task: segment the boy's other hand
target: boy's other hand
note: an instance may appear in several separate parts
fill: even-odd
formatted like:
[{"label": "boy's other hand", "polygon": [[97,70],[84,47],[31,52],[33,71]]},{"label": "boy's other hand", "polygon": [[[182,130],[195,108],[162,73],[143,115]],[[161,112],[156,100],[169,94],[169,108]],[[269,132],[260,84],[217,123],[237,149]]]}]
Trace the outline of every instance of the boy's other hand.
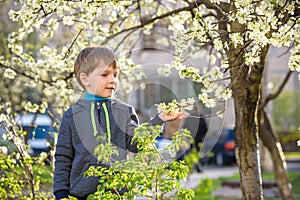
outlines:
[{"label": "boy's other hand", "polygon": [[160,113],[158,116],[160,117],[160,119],[166,122],[175,120],[179,119],[183,119],[187,117],[189,115],[185,112],[178,112],[178,113],[173,115],[171,114]]}]

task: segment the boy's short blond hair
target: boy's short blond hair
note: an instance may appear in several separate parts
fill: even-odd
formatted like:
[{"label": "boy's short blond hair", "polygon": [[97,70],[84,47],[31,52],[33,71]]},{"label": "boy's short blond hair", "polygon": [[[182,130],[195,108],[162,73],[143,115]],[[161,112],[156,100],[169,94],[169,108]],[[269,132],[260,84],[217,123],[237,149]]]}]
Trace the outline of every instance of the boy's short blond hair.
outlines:
[{"label": "boy's short blond hair", "polygon": [[103,65],[102,67],[106,66],[110,66],[114,69],[120,69],[120,68],[117,57],[116,56],[111,50],[103,47],[88,47],[81,50],[81,51],[78,55],[75,61],[74,66],[74,74],[78,82],[84,90],[85,88],[83,84],[80,79],[80,74],[84,72],[87,76],[92,72],[98,67],[101,65]]}]

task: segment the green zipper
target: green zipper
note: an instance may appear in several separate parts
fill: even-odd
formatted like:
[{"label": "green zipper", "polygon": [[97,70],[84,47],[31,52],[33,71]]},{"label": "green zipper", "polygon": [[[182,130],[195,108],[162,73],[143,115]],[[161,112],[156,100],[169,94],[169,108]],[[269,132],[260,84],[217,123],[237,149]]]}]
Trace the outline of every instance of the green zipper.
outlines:
[{"label": "green zipper", "polygon": [[97,129],[95,119],[95,105],[93,102],[91,105],[91,117],[92,123],[94,134],[94,136],[96,136],[98,132]]},{"label": "green zipper", "polygon": [[[109,117],[108,110],[105,103],[102,103],[102,106],[104,110],[106,122],[106,126],[108,137],[108,142],[111,143],[111,139],[110,122]],[[91,105],[91,117],[93,129],[94,135],[95,137],[98,133],[96,125],[95,116],[95,105],[93,102]]]},{"label": "green zipper", "polygon": [[106,122],[106,126],[108,137],[108,142],[111,143],[111,136],[110,127],[110,123],[108,111],[105,103],[103,101],[102,106],[103,107],[105,114]]}]

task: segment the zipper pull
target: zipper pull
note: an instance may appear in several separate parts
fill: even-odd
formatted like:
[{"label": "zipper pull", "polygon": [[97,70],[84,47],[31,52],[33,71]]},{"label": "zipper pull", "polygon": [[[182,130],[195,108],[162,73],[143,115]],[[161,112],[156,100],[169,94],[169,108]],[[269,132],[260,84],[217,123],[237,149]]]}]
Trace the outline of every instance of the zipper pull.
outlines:
[{"label": "zipper pull", "polygon": [[97,102],[96,105],[97,105],[97,109],[100,110],[100,102]]}]

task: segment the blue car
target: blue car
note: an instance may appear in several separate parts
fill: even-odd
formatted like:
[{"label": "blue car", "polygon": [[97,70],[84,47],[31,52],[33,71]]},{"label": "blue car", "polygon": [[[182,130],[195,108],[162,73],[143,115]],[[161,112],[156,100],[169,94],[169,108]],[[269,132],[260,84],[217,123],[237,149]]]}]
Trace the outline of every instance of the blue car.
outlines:
[{"label": "blue car", "polygon": [[52,120],[50,116],[45,114],[39,114],[36,116],[33,114],[26,114],[28,115],[23,115],[17,118],[16,120],[19,125],[22,126],[22,129],[27,132],[28,137],[27,138],[27,143],[29,144],[30,148],[30,154],[33,156],[38,156],[43,152],[47,153],[52,149],[54,142],[54,134],[56,130],[52,125]]},{"label": "blue car", "polygon": [[223,130],[217,142],[213,148],[212,151],[214,155],[211,159],[212,159],[212,162],[219,166],[228,165],[232,164],[236,162],[235,152],[234,143],[234,130],[232,129],[226,129],[224,130]]}]

